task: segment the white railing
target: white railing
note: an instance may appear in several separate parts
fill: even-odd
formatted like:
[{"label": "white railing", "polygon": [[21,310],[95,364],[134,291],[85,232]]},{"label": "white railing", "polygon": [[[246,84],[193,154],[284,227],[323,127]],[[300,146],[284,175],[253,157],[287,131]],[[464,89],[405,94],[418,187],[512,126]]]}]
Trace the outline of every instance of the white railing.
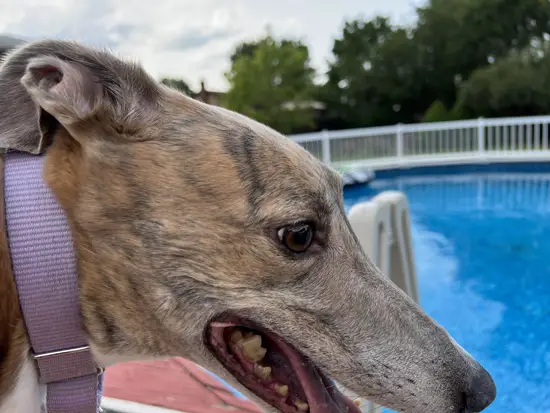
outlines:
[{"label": "white railing", "polygon": [[317,132],[290,136],[290,138],[324,162],[342,170],[366,167],[374,169],[383,169],[408,166],[422,166],[461,163],[498,162],[517,162],[550,159],[549,134],[550,116],[479,119],[460,121],[414,124],[400,124],[392,126]]}]

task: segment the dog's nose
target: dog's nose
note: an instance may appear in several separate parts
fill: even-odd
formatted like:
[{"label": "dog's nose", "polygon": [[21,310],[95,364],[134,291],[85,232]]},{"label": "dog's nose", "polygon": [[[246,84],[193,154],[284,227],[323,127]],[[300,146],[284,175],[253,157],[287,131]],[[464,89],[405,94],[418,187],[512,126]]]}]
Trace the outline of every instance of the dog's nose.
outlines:
[{"label": "dog's nose", "polygon": [[489,406],[496,398],[496,386],[490,374],[482,366],[478,364],[475,375],[471,380],[468,393],[466,395],[466,411],[472,413],[479,413]]}]

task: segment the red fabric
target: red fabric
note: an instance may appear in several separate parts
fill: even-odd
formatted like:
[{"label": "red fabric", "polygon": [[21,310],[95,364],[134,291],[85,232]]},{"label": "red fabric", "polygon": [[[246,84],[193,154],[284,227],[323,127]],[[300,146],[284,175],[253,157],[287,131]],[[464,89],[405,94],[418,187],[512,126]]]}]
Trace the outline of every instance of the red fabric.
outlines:
[{"label": "red fabric", "polygon": [[181,358],[162,360],[163,361],[123,363],[110,367],[106,370],[103,396],[176,410],[189,413],[227,413],[229,407],[233,413],[261,413],[260,409],[250,401],[238,398],[227,387],[204,371],[192,362]]}]

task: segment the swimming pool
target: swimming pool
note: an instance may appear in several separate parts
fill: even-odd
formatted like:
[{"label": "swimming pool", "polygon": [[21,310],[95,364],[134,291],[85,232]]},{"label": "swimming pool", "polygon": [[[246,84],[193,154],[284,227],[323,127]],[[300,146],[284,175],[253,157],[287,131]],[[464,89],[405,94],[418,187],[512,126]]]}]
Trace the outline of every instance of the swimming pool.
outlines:
[{"label": "swimming pool", "polygon": [[414,176],[375,181],[369,185],[345,189],[345,205],[348,210],[355,203],[368,200],[381,191],[392,189],[403,191],[407,196],[410,205],[413,241],[421,304],[424,310],[451,333],[458,342],[484,365],[492,374],[498,389],[497,399],[487,412],[548,413],[550,409],[550,173],[497,173],[473,174]]}]

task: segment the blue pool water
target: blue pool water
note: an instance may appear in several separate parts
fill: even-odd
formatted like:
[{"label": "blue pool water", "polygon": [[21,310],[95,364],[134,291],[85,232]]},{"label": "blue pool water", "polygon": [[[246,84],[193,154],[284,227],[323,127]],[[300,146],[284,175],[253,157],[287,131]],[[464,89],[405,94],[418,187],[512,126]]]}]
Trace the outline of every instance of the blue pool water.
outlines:
[{"label": "blue pool water", "polygon": [[355,203],[369,199],[380,191],[394,188],[407,194],[410,206],[415,257],[422,306],[426,312],[447,329],[455,339],[490,371],[497,385],[498,398],[487,413],[550,413],[550,173],[509,175],[501,174],[412,177],[374,182],[369,186],[346,189],[345,204],[348,209]]}]

